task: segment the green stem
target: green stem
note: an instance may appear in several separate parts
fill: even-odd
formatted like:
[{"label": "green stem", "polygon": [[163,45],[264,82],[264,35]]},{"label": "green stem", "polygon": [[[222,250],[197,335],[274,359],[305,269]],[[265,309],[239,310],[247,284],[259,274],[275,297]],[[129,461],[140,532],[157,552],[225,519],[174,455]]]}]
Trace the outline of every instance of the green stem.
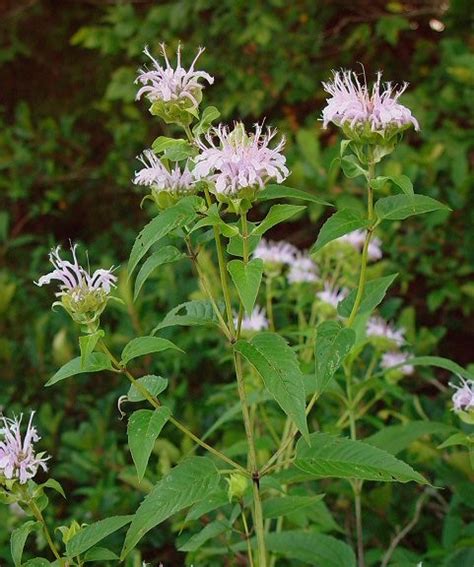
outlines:
[{"label": "green stem", "polygon": [[358,312],[362,300],[366,282],[366,274],[368,259],[368,249],[372,237],[373,231],[372,221],[374,220],[373,201],[373,191],[369,181],[374,177],[375,167],[373,163],[369,163],[368,177],[368,206],[367,210],[368,214],[367,217],[370,223],[366,235],[362,252],[361,266],[358,287],[355,301],[348,322],[348,327],[352,327],[355,318]]},{"label": "green stem", "polygon": [[238,393],[240,399],[245,430],[248,448],[248,464],[253,480],[254,526],[257,538],[258,560],[258,567],[266,567],[266,550],[264,528],[262,507],[259,489],[259,482],[260,476],[258,470],[256,451],[247,398],[245,390],[245,385],[241,359],[238,353],[234,351],[234,360],[237,382]]},{"label": "green stem", "polygon": [[57,560],[58,560],[62,566],[64,563],[52,538],[43,515],[41,511],[36,504],[34,500],[29,500],[28,504],[32,512],[35,517],[42,525],[45,536],[48,544],[53,554]]},{"label": "green stem", "polygon": [[[169,420],[173,425],[197,444],[199,445],[221,460],[225,462],[245,475],[248,476],[248,472],[245,468],[205,442],[203,441],[180,422],[172,416],[170,416]],[[161,407],[159,400],[154,396],[125,368],[121,366],[119,362],[101,339],[98,344],[102,350],[109,358],[116,369],[125,374],[125,375],[133,385],[152,406],[156,409]]]},{"label": "green stem", "polygon": [[252,546],[251,548],[250,538],[250,534],[245,514],[245,511],[243,506],[241,503],[241,511],[242,519],[247,545],[247,552],[249,560],[249,567],[254,567],[253,557]]}]

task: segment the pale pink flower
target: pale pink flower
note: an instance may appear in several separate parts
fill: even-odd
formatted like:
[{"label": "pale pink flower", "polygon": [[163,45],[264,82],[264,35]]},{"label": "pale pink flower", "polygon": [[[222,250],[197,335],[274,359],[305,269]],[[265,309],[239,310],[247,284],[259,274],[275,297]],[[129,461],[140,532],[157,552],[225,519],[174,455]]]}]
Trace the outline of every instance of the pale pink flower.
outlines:
[{"label": "pale pink flower", "polygon": [[[349,244],[356,250],[361,251],[364,245],[365,240],[366,236],[366,231],[362,230],[355,230],[336,239],[337,242],[341,242]],[[382,251],[381,247],[382,243],[381,239],[375,236],[373,236],[369,244],[368,251],[368,259],[374,261],[378,260],[382,258]]]},{"label": "pale pink flower", "polygon": [[395,366],[403,365],[397,369],[406,375],[411,375],[414,371],[414,367],[411,365],[403,364],[409,357],[406,353],[395,351],[391,352],[387,352],[383,354],[380,365],[384,369],[390,369]]},{"label": "pale pink flower", "polygon": [[[256,331],[254,332],[262,331],[268,329],[269,325],[268,320],[266,316],[266,312],[264,308],[256,306],[250,315],[245,315],[242,320],[241,329],[247,331]],[[235,318],[235,326],[238,322],[238,318]]]},{"label": "pale pink flower", "polygon": [[382,318],[378,316],[374,316],[367,321],[366,333],[368,337],[372,337],[385,338],[400,346],[405,343],[404,330],[403,328],[397,329],[387,322]]},{"label": "pale pink flower", "polygon": [[34,443],[40,440],[36,429],[32,424],[34,413],[32,411],[24,438],[22,439],[20,428],[22,417],[13,419],[2,417],[3,426],[0,430],[0,472],[7,479],[12,479],[17,478],[22,485],[35,476],[39,468],[47,471],[46,461],[50,458],[44,456],[44,453],[35,454],[34,447]]},{"label": "pale pink flower", "polygon": [[199,105],[200,92],[204,87],[199,80],[204,80],[213,85],[214,78],[207,73],[202,71],[195,71],[194,66],[197,60],[204,50],[204,48],[200,48],[188,71],[181,66],[181,46],[179,45],[177,51],[177,61],[176,68],[172,67],[167,57],[166,49],[164,44],[160,44],[161,49],[165,62],[166,66],[162,67],[158,61],[151,54],[146,46],[144,52],[151,60],[153,64],[153,69],[149,70],[145,68],[139,70],[139,74],[135,82],[143,85],[139,90],[136,96],[138,101],[144,94],[148,99],[152,103],[159,100],[165,102],[169,102],[174,101],[178,102],[185,101],[190,101],[193,108]]},{"label": "pale pink flower", "polygon": [[152,150],[146,149],[138,158],[145,167],[135,173],[134,183],[137,185],[150,186],[159,192],[167,192],[175,194],[180,194],[192,192],[196,183],[187,165],[182,171],[178,164],[170,171],[166,168]]},{"label": "pale pink flower", "polygon": [[450,386],[456,390],[452,397],[453,407],[454,411],[468,411],[474,408],[474,380],[466,380],[460,377],[461,385],[450,383]]},{"label": "pale pink flower", "polygon": [[192,174],[198,179],[209,179],[215,183],[216,192],[228,195],[236,195],[241,190],[249,188],[263,189],[267,182],[274,179],[281,184],[290,173],[285,164],[286,158],[281,152],[286,142],[283,137],[273,149],[268,146],[277,132],[269,128],[263,134],[263,125],[255,124],[255,132],[247,133],[242,123],[236,123],[232,131],[227,127],[221,124],[216,128],[212,128],[205,136],[205,141],[197,140],[197,144],[201,152],[194,160],[196,165]]},{"label": "pale pink flower", "polygon": [[262,259],[264,263],[280,265],[291,265],[296,257],[297,251],[296,247],[287,242],[283,241],[273,242],[275,241],[267,241],[263,238],[253,252],[253,257]]},{"label": "pale pink flower", "polygon": [[290,284],[307,283],[313,283],[318,281],[318,269],[315,263],[307,253],[298,252],[291,262],[289,271],[287,275],[287,279]]},{"label": "pale pink flower", "polygon": [[348,294],[348,290],[344,288],[340,289],[333,287],[330,283],[326,282],[324,284],[323,290],[316,293],[316,297],[321,301],[326,304],[330,305],[336,309],[338,305]]},{"label": "pale pink flower", "polygon": [[91,274],[79,264],[76,255],[77,244],[70,246],[73,258],[72,263],[59,257],[60,245],[50,252],[49,259],[55,269],[51,272],[40,277],[38,282],[33,282],[39,286],[50,284],[54,280],[60,281],[59,292],[55,295],[60,296],[68,294],[76,301],[80,301],[84,294],[101,290],[107,295],[115,285],[117,277],[112,274],[113,268],[107,269],[98,269]]},{"label": "pale pink flower", "polygon": [[349,70],[333,72],[333,80],[329,82],[323,82],[324,89],[331,95],[327,100],[327,105],[323,111],[323,125],[325,129],[330,121],[339,126],[347,125],[351,128],[363,127],[368,123],[371,131],[383,133],[388,127],[403,128],[413,124],[415,130],[419,130],[419,125],[409,109],[397,101],[409,84],[405,82],[400,88],[390,82],[382,83],[382,72],[377,73],[377,79],[370,93],[365,81],[362,85],[356,73]]}]

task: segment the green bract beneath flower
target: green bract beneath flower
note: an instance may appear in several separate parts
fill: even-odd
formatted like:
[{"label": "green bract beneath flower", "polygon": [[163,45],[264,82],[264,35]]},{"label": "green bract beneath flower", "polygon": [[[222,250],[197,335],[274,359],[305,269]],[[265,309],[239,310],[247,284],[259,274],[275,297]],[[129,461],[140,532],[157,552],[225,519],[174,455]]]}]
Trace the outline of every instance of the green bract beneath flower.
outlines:
[{"label": "green bract beneath flower", "polygon": [[76,253],[77,244],[71,247],[73,262],[61,259],[59,255],[60,246],[51,251],[49,258],[55,269],[51,272],[43,276],[35,283],[39,286],[49,284],[53,280],[60,281],[59,292],[55,294],[61,299],[53,303],[53,306],[61,306],[68,312],[75,322],[87,326],[97,323],[110,298],[109,294],[117,279],[113,272],[113,266],[109,269],[98,269],[92,275],[78,264]]}]

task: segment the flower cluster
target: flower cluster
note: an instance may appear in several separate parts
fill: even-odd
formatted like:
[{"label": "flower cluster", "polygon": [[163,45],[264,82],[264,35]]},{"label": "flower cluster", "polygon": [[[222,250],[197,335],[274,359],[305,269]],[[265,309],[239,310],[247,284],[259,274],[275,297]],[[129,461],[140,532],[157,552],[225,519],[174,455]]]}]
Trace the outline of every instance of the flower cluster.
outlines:
[{"label": "flower cluster", "polygon": [[[266,314],[265,309],[261,307],[256,306],[250,315],[246,315],[242,318],[241,329],[244,331],[256,332],[265,330],[269,328],[269,323]],[[239,318],[235,318],[235,323],[237,326],[238,319]]]},{"label": "flower cluster", "polygon": [[383,353],[380,365],[383,369],[390,369],[393,367],[401,365],[398,369],[401,373],[405,375],[409,375],[413,374],[414,370],[413,366],[409,364],[404,364],[409,358],[408,354],[403,352],[397,351]]},{"label": "flower cluster", "polygon": [[461,385],[449,384],[456,390],[452,397],[453,409],[457,412],[467,412],[474,409],[474,380],[466,380],[460,377]]},{"label": "flower cluster", "polygon": [[35,476],[39,468],[47,471],[46,461],[50,458],[45,456],[45,453],[41,453],[35,454],[34,443],[40,440],[36,428],[32,424],[34,413],[32,411],[25,435],[22,439],[20,428],[22,419],[22,414],[19,418],[11,419],[3,417],[1,419],[3,425],[0,429],[0,473],[7,480],[18,479],[20,484],[24,484]]},{"label": "flower cluster", "polygon": [[152,60],[153,70],[141,69],[135,82],[143,85],[138,91],[135,99],[139,100],[144,94],[151,103],[161,102],[166,103],[174,102],[181,103],[184,108],[189,107],[195,108],[199,105],[202,95],[203,86],[199,80],[204,80],[212,85],[215,79],[205,71],[197,71],[193,68],[204,49],[200,48],[189,69],[181,67],[181,46],[179,45],[177,51],[177,61],[176,68],[172,67],[167,56],[165,45],[160,44],[166,66],[164,68],[150,53],[147,47],[143,52]]},{"label": "flower cluster", "polygon": [[334,72],[332,82],[323,82],[324,89],[331,96],[327,100],[327,104],[322,113],[323,126],[326,128],[329,122],[345,128],[345,132],[350,135],[355,133],[369,137],[371,133],[377,133],[382,135],[391,134],[405,129],[412,125],[418,131],[420,126],[409,109],[398,102],[399,98],[408,86],[407,82],[398,88],[390,82],[382,83],[382,74],[378,72],[376,81],[370,93],[365,81],[362,85],[356,73],[348,70]]},{"label": "flower cluster", "polygon": [[348,295],[348,290],[344,288],[340,289],[336,287],[328,282],[323,283],[323,290],[316,293],[316,297],[323,303],[337,309],[338,304]]},{"label": "flower cluster", "polygon": [[317,266],[308,253],[297,252],[290,263],[289,261],[290,268],[286,278],[290,284],[307,283],[313,283],[319,280]]},{"label": "flower cluster", "polygon": [[366,333],[368,337],[381,338],[393,343],[397,346],[401,346],[405,343],[404,328],[396,329],[382,318],[378,316],[374,316],[369,319],[367,324]]},{"label": "flower cluster", "polygon": [[192,174],[198,179],[208,179],[215,183],[215,191],[217,195],[240,196],[247,190],[250,196],[256,191],[263,188],[268,181],[274,179],[281,184],[289,174],[286,164],[286,158],[281,152],[284,146],[285,141],[283,137],[274,148],[270,148],[270,142],[276,136],[276,131],[269,128],[263,133],[263,125],[256,124],[254,132],[247,133],[242,123],[236,123],[231,131],[227,126],[220,125],[216,128],[212,128],[205,136],[205,141],[200,140],[196,141],[201,152],[194,160],[196,164]]},{"label": "flower cluster", "polygon": [[[345,243],[351,246],[358,251],[362,251],[366,236],[365,230],[356,230],[340,237],[336,241],[341,243]],[[381,247],[382,243],[379,237],[372,237],[367,250],[369,260],[376,261],[382,259],[382,249]]]},{"label": "flower cluster", "polygon": [[74,262],[64,260],[59,256],[60,246],[53,249],[49,255],[49,259],[54,267],[54,271],[40,277],[36,285],[41,286],[48,284],[55,280],[60,282],[59,291],[55,295],[61,298],[61,302],[54,302],[65,308],[75,321],[82,324],[88,324],[96,321],[106,306],[110,292],[115,285],[117,279],[113,273],[113,266],[109,269],[98,269],[91,274],[79,264],[76,255],[77,245],[72,245],[71,250]]},{"label": "flower cluster", "polygon": [[166,192],[176,195],[180,195],[192,193],[195,188],[196,181],[187,166],[182,171],[178,164],[171,171],[167,169],[151,149],[146,149],[138,158],[144,166],[141,170],[135,172],[134,184],[151,187],[155,193]]},{"label": "flower cluster", "polygon": [[262,259],[264,263],[272,267],[281,267],[285,265],[290,265],[293,263],[297,253],[297,248],[289,243],[284,241],[273,242],[262,239],[253,252],[253,257]]}]

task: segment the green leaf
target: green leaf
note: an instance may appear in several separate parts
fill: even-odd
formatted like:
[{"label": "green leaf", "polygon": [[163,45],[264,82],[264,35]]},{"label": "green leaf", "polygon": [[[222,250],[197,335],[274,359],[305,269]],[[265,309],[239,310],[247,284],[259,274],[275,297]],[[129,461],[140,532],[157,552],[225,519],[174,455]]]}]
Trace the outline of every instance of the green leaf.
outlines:
[{"label": "green leaf", "polygon": [[251,315],[255,303],[260,286],[263,272],[263,260],[256,258],[251,260],[246,264],[240,260],[232,260],[227,264],[227,268],[230,274],[246,312]]},{"label": "green leaf", "polygon": [[196,551],[209,540],[218,536],[224,532],[232,529],[227,521],[217,520],[207,524],[202,530],[192,536],[186,543],[179,547],[179,551],[184,552],[194,552]]},{"label": "green leaf", "polygon": [[185,523],[196,520],[209,513],[228,504],[229,504],[229,498],[227,490],[219,489],[217,491],[210,495],[204,500],[199,502],[190,508],[185,519]]},{"label": "green leaf", "polygon": [[186,256],[182,253],[174,246],[165,246],[151,255],[144,263],[137,275],[135,283],[134,294],[134,302],[136,299],[141,289],[145,282],[154,270],[159,266],[168,263],[175,262]]},{"label": "green leaf", "polygon": [[99,339],[105,335],[104,331],[99,329],[95,333],[80,336],[79,340],[81,355],[81,367],[84,368],[86,364],[89,357],[94,350],[96,346]]},{"label": "green leaf", "polygon": [[444,435],[452,432],[454,428],[446,424],[428,421],[413,421],[413,422],[385,427],[376,433],[365,439],[364,442],[379,448],[383,449],[391,454],[395,455],[405,449],[414,441],[425,435],[438,434]]},{"label": "green leaf", "polygon": [[380,176],[375,178],[371,180],[370,185],[374,190],[380,190],[384,186],[387,181],[390,181],[396,185],[407,195],[414,195],[413,185],[410,179],[405,175],[401,175],[397,176]]},{"label": "green leaf", "polygon": [[220,115],[219,110],[213,106],[209,106],[204,109],[202,113],[200,121],[194,126],[192,131],[195,136],[199,136],[203,133],[207,132],[211,126],[213,121],[217,119]]},{"label": "green leaf", "polygon": [[295,353],[281,336],[275,333],[265,332],[257,335],[249,341],[240,340],[234,345],[234,349],[242,355],[255,369],[261,376],[266,388],[283,410],[294,422],[304,437],[308,440],[309,436],[305,412],[305,396],[303,376],[299,367]]},{"label": "green leaf", "polygon": [[424,356],[420,357],[416,357],[408,359],[402,364],[392,367],[393,368],[406,365],[419,366],[432,366],[441,368],[463,377],[466,379],[474,380],[474,374],[470,372],[451,360],[442,357],[430,356]]},{"label": "green leaf", "polygon": [[296,214],[305,210],[306,206],[301,206],[282,204],[278,204],[271,207],[266,217],[256,226],[251,233],[252,236],[260,236],[274,226],[290,218]]},{"label": "green leaf", "polygon": [[[147,375],[138,379],[137,382],[143,386],[152,396],[157,397],[167,388],[168,384],[168,380],[159,376],[151,375]],[[129,389],[127,396],[129,402],[139,402],[144,400],[146,398],[136,388],[134,384],[132,384]]]},{"label": "green leaf", "polygon": [[22,563],[22,557],[26,541],[30,533],[33,531],[41,528],[41,524],[38,522],[33,520],[29,520],[11,533],[11,538],[10,543],[11,553],[14,564],[15,567],[21,567]]},{"label": "green leaf", "polygon": [[153,329],[152,334],[154,334],[160,329],[172,326],[185,326],[214,325],[218,325],[218,320],[211,303],[206,300],[196,300],[183,303],[172,309],[165,317],[162,322]]},{"label": "green leaf", "polygon": [[139,337],[131,340],[124,348],[121,355],[121,362],[125,365],[131,360],[138,357],[153,353],[159,352],[170,349],[176,350],[183,352],[182,350],[169,340],[152,336],[146,336],[144,337]]},{"label": "green leaf", "polygon": [[187,141],[182,139],[177,139],[160,136],[152,143],[152,149],[155,154],[163,153],[163,157],[164,157],[172,161],[180,161],[194,155],[195,151],[194,147]]},{"label": "green leaf", "polygon": [[[366,283],[358,313],[359,314],[370,312],[374,310],[382,301],[388,289],[398,275],[398,273],[397,273],[371,280]],[[357,293],[357,289],[351,291],[349,295],[342,301],[338,305],[337,312],[342,317],[349,317],[355,302]]]},{"label": "green leaf", "polygon": [[196,215],[193,204],[196,202],[192,197],[185,197],[175,205],[163,211],[144,227],[137,237],[133,245],[128,265],[128,272],[130,276],[149,249],[153,245],[165,236],[174,230],[192,222]]},{"label": "green leaf", "polygon": [[322,493],[321,495],[309,496],[302,496],[294,495],[282,497],[276,497],[268,499],[263,502],[263,514],[264,518],[275,518],[293,513],[313,506],[325,496]]},{"label": "green leaf", "polygon": [[58,567],[58,563],[56,561],[52,563],[46,559],[41,557],[37,557],[29,560],[21,566],[24,567]]},{"label": "green leaf", "polygon": [[59,369],[48,381],[45,385],[47,387],[72,376],[83,373],[98,372],[104,370],[112,370],[112,366],[108,357],[102,353],[92,353],[88,358],[84,367],[82,364],[81,357],[74,358]]},{"label": "green leaf", "polygon": [[96,566],[98,561],[114,561],[119,560],[119,557],[113,552],[108,549],[101,547],[94,547],[86,552],[83,558],[81,558],[84,563],[89,562],[96,562]]},{"label": "green leaf", "polygon": [[308,192],[282,185],[270,184],[263,190],[258,193],[258,201],[265,201],[282,198],[289,198],[311,202],[322,205],[329,206],[333,206],[332,204]]},{"label": "green leaf", "polygon": [[341,167],[343,171],[345,176],[349,178],[354,178],[359,176],[363,176],[367,177],[368,173],[360,164],[357,159],[354,155],[348,155],[340,158]]},{"label": "green leaf", "polygon": [[414,215],[422,214],[438,210],[451,210],[448,206],[430,197],[416,194],[412,195],[401,194],[383,198],[378,200],[375,205],[375,213],[380,220],[402,220]]},{"label": "green leaf", "polygon": [[131,522],[133,517],[131,514],[126,516],[113,516],[89,525],[83,528],[66,543],[66,551],[68,557],[74,557],[83,553],[108,536]]},{"label": "green leaf", "polygon": [[317,390],[320,394],[323,392],[351,349],[355,342],[356,334],[354,330],[343,327],[341,323],[337,321],[327,321],[320,324],[317,328],[317,332],[315,350],[315,366]]},{"label": "green leaf", "polygon": [[205,499],[217,490],[220,476],[217,469],[212,461],[205,457],[191,457],[181,463],[171,470],[169,474],[156,484],[152,491],[146,496],[133,518],[132,523],[126,535],[125,541],[121,555],[122,561],[126,556],[147,532],[181,510],[190,506],[197,502]]},{"label": "green leaf", "polygon": [[302,470],[319,478],[331,477],[340,478],[352,478],[376,481],[395,481],[402,482],[415,481],[423,484],[427,484],[426,480],[410,466],[387,452],[360,441],[356,441],[341,437],[334,436],[326,433],[314,433],[310,435],[311,447],[302,439],[298,440],[295,465]]},{"label": "green leaf", "polygon": [[239,234],[239,230],[237,226],[228,224],[224,222],[219,213],[218,207],[216,203],[213,203],[207,211],[205,216],[196,223],[190,231],[189,234],[190,234],[199,229],[204,227],[211,226],[219,228],[221,233],[225,236],[229,238]]},{"label": "green leaf", "polygon": [[132,457],[136,467],[139,481],[143,479],[149,459],[155,443],[163,427],[171,415],[171,410],[167,407],[163,406],[154,410],[143,409],[134,412],[129,418],[127,431],[128,435],[128,442]]},{"label": "green leaf", "polygon": [[305,532],[296,530],[267,534],[265,540],[269,551],[283,556],[290,560],[301,561],[315,567],[356,567],[356,559],[353,550],[346,543],[331,536],[309,531]]},{"label": "green leaf", "polygon": [[55,491],[61,495],[66,499],[66,496],[64,490],[59,482],[52,478],[50,478],[39,486],[42,488],[49,488]]},{"label": "green leaf", "polygon": [[465,446],[469,448],[474,446],[474,436],[469,436],[465,433],[462,432],[458,432],[452,435],[437,447],[438,450],[441,449],[457,445]]},{"label": "green leaf", "polygon": [[328,243],[344,235],[352,232],[358,229],[364,229],[370,226],[370,221],[362,216],[359,212],[353,209],[343,209],[335,213],[325,222],[320,231],[316,242],[312,248],[310,253],[315,253]]}]

